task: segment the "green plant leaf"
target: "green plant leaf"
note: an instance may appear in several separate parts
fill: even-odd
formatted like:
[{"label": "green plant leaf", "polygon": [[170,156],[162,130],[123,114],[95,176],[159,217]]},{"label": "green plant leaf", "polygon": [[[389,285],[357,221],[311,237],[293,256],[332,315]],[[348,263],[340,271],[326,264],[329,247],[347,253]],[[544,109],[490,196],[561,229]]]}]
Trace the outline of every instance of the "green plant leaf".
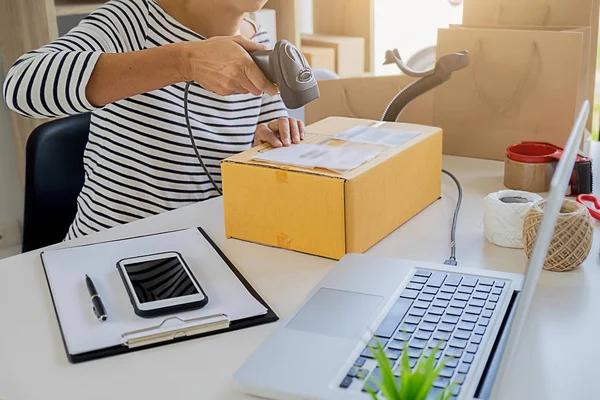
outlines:
[{"label": "green plant leaf", "polygon": [[[376,338],[375,340],[375,346],[369,346],[378,364],[381,379],[370,377],[370,381],[374,383],[381,392],[384,398],[388,400],[425,400],[433,387],[433,383],[438,376],[441,370],[450,358],[446,357],[436,365],[436,356],[440,350],[438,345],[433,349],[428,357],[422,354],[417,363],[413,371],[410,367],[408,353],[408,344],[402,353],[399,365],[400,369],[400,376],[396,379],[392,369],[392,365],[386,355],[384,349]],[[449,400],[452,396],[455,387],[455,383],[451,383],[448,387],[439,393],[438,400]],[[378,399],[377,394],[367,386],[367,391],[371,396],[373,400]]]},{"label": "green plant leaf", "polygon": [[444,361],[440,361],[437,368],[435,366],[436,356],[439,350],[439,343],[432,351],[422,367],[425,375],[423,380],[421,383],[421,389],[418,395],[418,399],[425,399],[430,391],[434,381],[438,376],[439,372],[444,365]]},{"label": "green plant leaf", "polygon": [[449,386],[444,389],[438,396],[438,399],[441,400],[449,400],[452,396],[453,395],[454,387],[456,387],[457,386],[455,382],[452,382]]},{"label": "green plant leaf", "polygon": [[376,393],[369,387],[366,388],[368,394],[370,394],[373,400],[379,400]]},{"label": "green plant leaf", "polygon": [[376,338],[376,347],[371,346],[371,350],[378,363],[382,379],[380,380],[376,378],[372,380],[382,392],[385,398],[389,400],[401,400],[399,396],[399,391],[397,387],[395,378],[393,374],[392,367],[385,353],[385,351],[378,340]]},{"label": "green plant leaf", "polygon": [[401,398],[404,400],[409,399],[408,395],[409,389],[410,391],[409,384],[410,378],[412,371],[409,364],[408,351],[407,352],[408,343],[406,342],[405,348],[402,353],[400,368],[400,374],[399,378],[400,382],[400,388]]}]

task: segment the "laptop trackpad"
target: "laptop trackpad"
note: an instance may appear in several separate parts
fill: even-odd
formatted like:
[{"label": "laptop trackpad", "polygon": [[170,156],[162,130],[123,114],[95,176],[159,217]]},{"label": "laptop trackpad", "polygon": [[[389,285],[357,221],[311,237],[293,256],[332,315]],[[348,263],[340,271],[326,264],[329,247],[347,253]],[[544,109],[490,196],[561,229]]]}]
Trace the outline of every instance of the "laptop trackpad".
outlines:
[{"label": "laptop trackpad", "polygon": [[291,329],[339,337],[355,339],[362,337],[369,324],[375,316],[374,312],[384,297],[346,291],[325,288],[321,288],[315,294],[291,320],[286,327]]}]

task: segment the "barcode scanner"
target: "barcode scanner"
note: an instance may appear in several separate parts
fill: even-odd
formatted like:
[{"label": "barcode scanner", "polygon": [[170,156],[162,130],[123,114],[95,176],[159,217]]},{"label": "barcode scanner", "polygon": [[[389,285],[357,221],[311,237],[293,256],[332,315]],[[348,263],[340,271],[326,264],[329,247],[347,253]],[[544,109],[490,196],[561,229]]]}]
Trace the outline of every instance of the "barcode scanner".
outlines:
[{"label": "barcode scanner", "polygon": [[[266,78],[278,87],[283,102],[288,109],[297,109],[320,97],[317,82],[307,61],[299,49],[286,40],[281,40],[275,44],[273,50],[261,51],[250,53],[251,57],[264,74]],[[187,82],[184,91],[184,115],[188,132],[192,146],[200,164],[206,175],[219,195],[222,195],[222,191],[207,168],[200,154],[195,142],[191,125],[188,106],[189,90],[192,82]]]},{"label": "barcode scanner", "polygon": [[277,86],[279,89],[282,100],[286,107],[290,109],[296,109],[305,105],[318,98],[320,95],[317,82],[307,61],[299,49],[285,39],[277,42],[272,50],[253,52],[250,55],[267,79]]}]

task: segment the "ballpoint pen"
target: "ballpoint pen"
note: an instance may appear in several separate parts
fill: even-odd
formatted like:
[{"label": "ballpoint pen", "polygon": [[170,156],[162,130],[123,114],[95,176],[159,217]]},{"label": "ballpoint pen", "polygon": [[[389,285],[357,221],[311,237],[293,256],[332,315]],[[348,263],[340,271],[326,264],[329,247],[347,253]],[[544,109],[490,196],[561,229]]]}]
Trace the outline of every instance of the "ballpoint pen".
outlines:
[{"label": "ballpoint pen", "polygon": [[85,278],[86,282],[87,289],[91,297],[91,301],[94,313],[100,322],[106,321],[107,317],[106,310],[93,282],[90,277],[86,274]]}]

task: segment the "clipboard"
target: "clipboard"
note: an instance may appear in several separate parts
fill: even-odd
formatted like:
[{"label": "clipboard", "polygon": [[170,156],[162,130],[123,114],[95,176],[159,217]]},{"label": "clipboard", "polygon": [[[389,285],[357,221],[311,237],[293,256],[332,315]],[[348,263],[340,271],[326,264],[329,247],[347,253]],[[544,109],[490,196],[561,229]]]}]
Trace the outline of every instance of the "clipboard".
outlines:
[{"label": "clipboard", "polygon": [[[150,323],[142,329],[121,332],[120,344],[75,354],[69,351],[65,329],[59,315],[58,305],[52,286],[48,271],[48,267],[44,259],[45,251],[40,254],[49,292],[61,334],[64,347],[68,360],[72,363],[78,363],[179,342],[257,326],[278,321],[279,318],[268,304],[262,298],[221,250],[202,228],[198,227],[196,229],[252,297],[266,309],[266,313],[246,318],[233,320],[225,313],[218,313],[192,318],[186,318],[179,315],[165,316],[159,322],[154,318],[154,323]],[[72,247],[72,249],[112,243],[186,231],[185,229],[152,234]],[[113,269],[116,270],[115,266],[109,266]]]}]

